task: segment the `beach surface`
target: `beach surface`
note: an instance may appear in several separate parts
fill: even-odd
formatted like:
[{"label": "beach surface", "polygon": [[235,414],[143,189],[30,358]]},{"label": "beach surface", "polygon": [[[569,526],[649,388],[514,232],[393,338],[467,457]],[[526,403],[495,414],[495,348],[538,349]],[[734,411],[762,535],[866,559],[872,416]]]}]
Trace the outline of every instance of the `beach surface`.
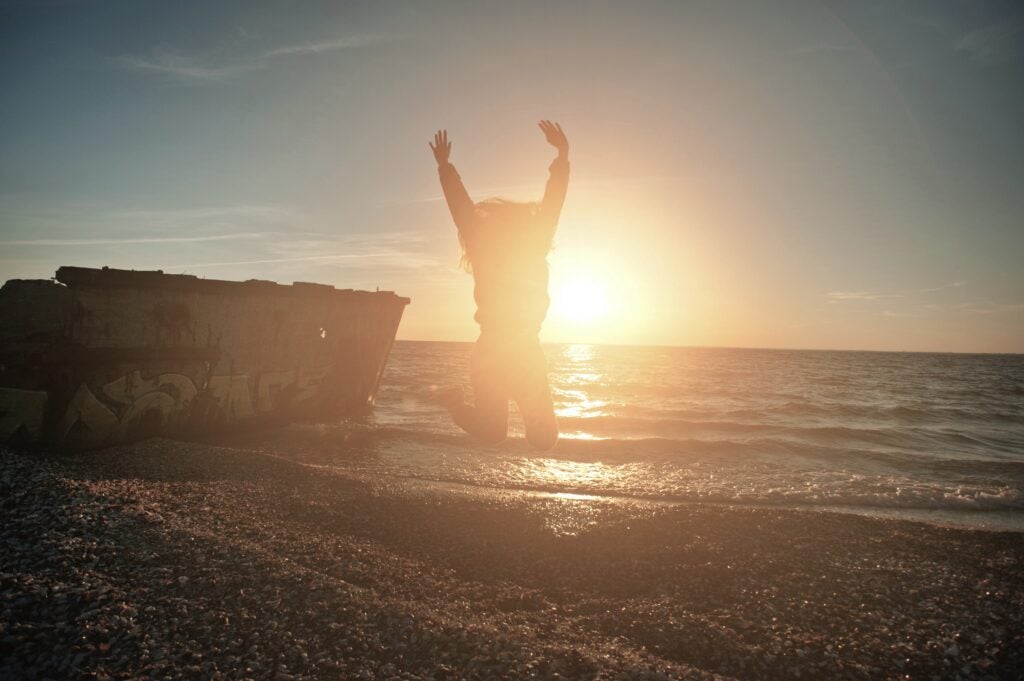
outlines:
[{"label": "beach surface", "polygon": [[259,452],[205,444],[156,440],[73,456],[3,452],[0,473],[2,564],[0,571],[0,678],[508,679],[824,679],[1010,679],[1024,668],[1024,534],[948,527],[838,513],[549,494],[427,483],[346,471]]}]

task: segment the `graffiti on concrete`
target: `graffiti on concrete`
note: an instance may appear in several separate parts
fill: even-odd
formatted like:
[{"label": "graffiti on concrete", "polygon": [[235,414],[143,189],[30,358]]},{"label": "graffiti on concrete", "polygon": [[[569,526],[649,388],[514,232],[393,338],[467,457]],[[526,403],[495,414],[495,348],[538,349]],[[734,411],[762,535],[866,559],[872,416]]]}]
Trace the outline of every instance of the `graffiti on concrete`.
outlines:
[{"label": "graffiti on concrete", "polygon": [[294,419],[332,419],[361,412],[371,405],[407,300],[390,292],[365,292],[305,283],[282,285],[265,281],[230,282],[154,272],[61,267],[53,281],[10,280],[0,291],[0,443],[55,444],[69,448],[102,446],[157,434],[187,435],[248,422],[279,423]]},{"label": "graffiti on concrete", "polygon": [[295,370],[278,372],[265,372],[260,375],[256,395],[256,407],[261,412],[268,412],[272,410],[275,404],[281,404],[288,401],[294,391]]},{"label": "graffiti on concrete", "polygon": [[120,419],[105,405],[99,401],[87,385],[83,383],[79,386],[57,426],[56,433],[58,441],[73,440],[87,446],[100,442],[105,438],[107,434],[118,429]]},{"label": "graffiti on concrete", "polygon": [[276,372],[267,372],[260,375],[257,390],[257,409],[262,412],[268,412],[292,404],[304,403],[316,397],[323,381],[333,369],[332,365],[320,367],[305,367],[295,370]]},{"label": "graffiti on concrete", "polygon": [[[166,373],[147,378],[136,370],[100,386],[95,393],[85,382],[81,384],[70,401],[57,427],[58,440],[90,446],[107,441],[128,439],[173,429],[178,421],[190,416],[189,410],[201,393],[207,400],[207,418],[215,423],[249,418],[259,413],[271,413],[317,399],[324,379],[331,374],[333,366],[325,366],[277,372],[264,372],[258,378],[253,392],[248,375],[221,375],[209,377],[203,390],[199,390],[191,378],[182,374]],[[42,407],[36,412],[23,411],[19,424],[28,419],[37,432],[42,422]],[[46,393],[39,393],[45,408]]]},{"label": "graffiti on concrete", "polygon": [[207,383],[206,392],[212,402],[217,408],[217,417],[230,421],[252,418],[255,414],[249,384],[249,377],[245,375],[222,375],[210,377]]},{"label": "graffiti on concrete", "polygon": [[0,442],[6,442],[20,437],[31,440],[39,437],[46,412],[48,395],[45,391],[26,390],[11,388],[0,388]]},{"label": "graffiti on concrete", "polygon": [[176,415],[185,410],[197,395],[196,387],[190,378],[181,374],[168,373],[145,379],[137,369],[100,387],[99,392],[106,399],[101,401],[87,384],[83,383],[77,389],[57,427],[58,439],[93,444],[109,439],[118,439],[157,432],[171,423]]}]

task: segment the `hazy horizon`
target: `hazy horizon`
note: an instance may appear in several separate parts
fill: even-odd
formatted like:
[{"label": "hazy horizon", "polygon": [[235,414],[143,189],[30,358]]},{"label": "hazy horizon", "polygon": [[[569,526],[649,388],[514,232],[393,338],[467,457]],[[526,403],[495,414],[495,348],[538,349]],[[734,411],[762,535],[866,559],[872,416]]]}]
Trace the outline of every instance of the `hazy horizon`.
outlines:
[{"label": "hazy horizon", "polygon": [[551,261],[551,306],[542,341],[652,346],[992,353],[1024,353],[1024,90],[1024,12],[1012,2],[968,4],[814,2],[782,7],[753,2],[535,3],[498,4],[389,2],[318,3],[234,2],[179,5],[125,2],[8,2],[1,11],[0,278],[51,278],[59,265],[147,269],[232,280],[313,281],[345,288],[393,290],[412,299],[398,332],[400,340],[474,340],[472,279],[458,267],[458,247],[427,142],[438,128],[449,129],[453,160],[473,197],[539,198],[553,153],[535,127],[539,118],[558,120],[570,138],[572,175]]},{"label": "hazy horizon", "polygon": [[[689,345],[656,344],[577,341],[543,341],[543,345],[622,347],[688,349],[770,351],[861,353],[904,354],[945,354],[968,355],[1001,355],[1014,356],[1024,354],[1020,352],[977,352],[955,351],[938,351],[906,349],[902,350],[886,350],[839,348],[803,347],[776,347]],[[406,338],[396,337],[395,342],[428,343],[455,343],[469,345],[473,345],[474,340],[430,339]]]}]

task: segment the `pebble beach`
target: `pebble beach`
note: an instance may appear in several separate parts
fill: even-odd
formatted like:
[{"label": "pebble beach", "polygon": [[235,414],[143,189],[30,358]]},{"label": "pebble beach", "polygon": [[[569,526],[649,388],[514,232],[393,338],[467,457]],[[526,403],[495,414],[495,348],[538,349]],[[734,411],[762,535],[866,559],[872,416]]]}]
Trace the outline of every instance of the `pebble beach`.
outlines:
[{"label": "pebble beach", "polygon": [[705,504],[664,504],[572,494],[542,494],[425,484],[337,470],[245,449],[159,439],[100,451],[63,456],[0,450],[0,678],[7,679],[734,679],[1012,679],[1024,668],[1024,535],[833,513]]}]

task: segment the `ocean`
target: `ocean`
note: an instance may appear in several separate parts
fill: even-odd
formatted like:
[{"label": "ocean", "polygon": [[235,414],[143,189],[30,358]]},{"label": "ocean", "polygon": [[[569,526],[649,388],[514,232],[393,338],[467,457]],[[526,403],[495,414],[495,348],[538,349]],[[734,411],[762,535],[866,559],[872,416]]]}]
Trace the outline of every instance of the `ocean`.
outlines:
[{"label": "ocean", "polygon": [[563,496],[586,495],[669,504],[694,502],[834,511],[907,518],[984,529],[1024,529],[1024,356],[873,352],[580,345],[545,345],[549,374],[563,439],[552,452],[534,452],[527,446],[513,405],[509,440],[497,446],[478,445],[460,431],[432,400],[438,389],[467,382],[471,343],[398,342],[394,344],[372,416],[331,425],[296,425],[266,444],[317,464],[411,481]]}]

